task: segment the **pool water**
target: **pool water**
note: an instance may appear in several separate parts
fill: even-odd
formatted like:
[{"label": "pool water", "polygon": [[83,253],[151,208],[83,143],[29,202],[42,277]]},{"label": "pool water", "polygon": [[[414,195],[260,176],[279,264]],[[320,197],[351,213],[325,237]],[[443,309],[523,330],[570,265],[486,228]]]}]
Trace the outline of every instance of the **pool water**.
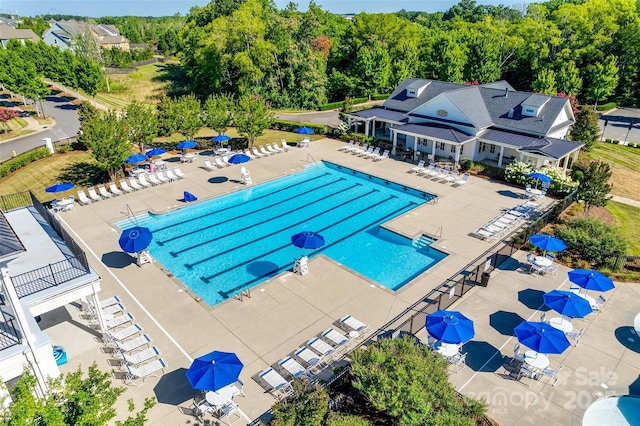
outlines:
[{"label": "pool water", "polygon": [[[306,254],[311,258],[320,253],[395,291],[444,258],[446,254],[430,247],[430,241],[423,238],[416,242],[380,227],[385,222],[435,198],[433,195],[333,164],[324,162],[308,167],[303,171],[272,181],[164,214],[147,214],[136,217],[136,224],[150,228],[154,236],[149,251],[161,264],[210,305],[214,305],[293,267],[294,259]],[[315,250],[303,250],[292,245],[291,236],[303,231],[319,232],[325,239],[327,245]],[[122,230],[134,225],[133,219],[126,219],[115,224]]]}]

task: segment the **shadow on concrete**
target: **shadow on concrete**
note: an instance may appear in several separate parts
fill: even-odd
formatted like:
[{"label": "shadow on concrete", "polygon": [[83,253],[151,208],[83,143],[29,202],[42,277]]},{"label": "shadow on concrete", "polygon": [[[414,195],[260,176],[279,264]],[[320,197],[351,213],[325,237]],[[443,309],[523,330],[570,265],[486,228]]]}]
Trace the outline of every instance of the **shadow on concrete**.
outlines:
[{"label": "shadow on concrete", "polygon": [[503,271],[515,271],[519,269],[521,265],[519,261],[511,257],[501,254],[498,257],[498,261],[502,263],[496,269]]},{"label": "shadow on concrete", "polygon": [[250,263],[246,267],[246,271],[250,274],[257,277],[262,277],[273,276],[279,273],[279,266],[273,262],[267,261],[255,261]]},{"label": "shadow on concrete", "polygon": [[219,177],[213,177],[209,179],[208,180],[209,183],[213,183],[215,184],[227,182],[229,180],[227,177],[221,176],[217,176]]},{"label": "shadow on concrete", "polygon": [[635,331],[633,327],[629,326],[624,326],[616,329],[615,331],[615,335],[618,341],[626,348],[636,353],[640,353],[640,337]]},{"label": "shadow on concrete", "polygon": [[466,353],[466,365],[473,370],[477,372],[496,372],[503,364],[503,358],[498,349],[492,345],[485,341],[470,341],[462,346],[462,352]]},{"label": "shadow on concrete", "polygon": [[200,391],[193,389],[186,377],[187,368],[180,368],[164,374],[160,379],[154,388],[154,393],[159,403],[174,405],[178,405],[193,399]]},{"label": "shadow on concrete", "polygon": [[497,331],[502,335],[511,336],[515,336],[514,328],[526,320],[519,315],[513,312],[508,312],[500,310],[490,315],[490,325]]},{"label": "shadow on concrete", "polygon": [[496,192],[499,193],[497,194],[507,197],[517,199],[521,198],[521,194],[515,192],[510,190],[500,190]]},{"label": "shadow on concrete", "polygon": [[534,310],[547,311],[551,310],[544,303],[543,295],[545,294],[543,291],[535,289],[526,289],[518,292],[518,301],[525,305],[527,307]]},{"label": "shadow on concrete", "polygon": [[640,396],[640,375],[639,375],[634,382],[632,382],[629,386],[629,394],[631,395]]},{"label": "shadow on concrete", "polygon": [[65,110],[77,110],[79,109],[79,105],[71,104],[66,104],[62,105],[56,105],[55,108]]},{"label": "shadow on concrete", "polygon": [[123,252],[110,252],[104,254],[101,259],[104,264],[109,267],[118,268],[123,268],[132,264],[136,264],[136,259],[131,255],[127,253]]}]

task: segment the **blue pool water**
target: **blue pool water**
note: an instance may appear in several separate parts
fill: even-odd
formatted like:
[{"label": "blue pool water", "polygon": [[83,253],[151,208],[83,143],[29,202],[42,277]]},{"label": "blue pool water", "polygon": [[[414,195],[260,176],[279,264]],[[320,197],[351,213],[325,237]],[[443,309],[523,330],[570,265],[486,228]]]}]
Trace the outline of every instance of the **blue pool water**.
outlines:
[{"label": "blue pool water", "polygon": [[[395,291],[447,255],[430,247],[422,241],[420,247],[409,239],[379,227],[385,222],[433,199],[433,195],[325,162],[307,168],[301,172],[165,214],[148,214],[137,217],[137,224],[148,227],[154,233],[149,251],[161,264],[211,306],[291,268],[295,258],[305,255],[312,257],[321,253]],[[302,231],[314,231],[324,235],[326,246],[309,252],[292,245],[290,237]],[[121,230],[135,225],[129,218],[116,224]]]}]

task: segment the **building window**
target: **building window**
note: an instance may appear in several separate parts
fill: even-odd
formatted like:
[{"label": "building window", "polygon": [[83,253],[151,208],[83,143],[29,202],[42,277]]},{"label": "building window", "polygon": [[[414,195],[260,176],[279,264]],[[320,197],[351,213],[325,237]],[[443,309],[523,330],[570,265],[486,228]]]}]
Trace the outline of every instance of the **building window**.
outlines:
[{"label": "building window", "polygon": [[464,145],[460,145],[460,155],[462,155],[464,151]]},{"label": "building window", "polygon": [[489,152],[493,154],[494,152],[495,154],[496,146],[496,145],[491,144],[489,148]]},{"label": "building window", "polygon": [[439,150],[443,150],[445,149],[445,145],[444,142],[438,142],[438,148]]},{"label": "building window", "polygon": [[479,143],[478,152],[480,153],[485,151],[486,149],[486,143],[482,142]]}]

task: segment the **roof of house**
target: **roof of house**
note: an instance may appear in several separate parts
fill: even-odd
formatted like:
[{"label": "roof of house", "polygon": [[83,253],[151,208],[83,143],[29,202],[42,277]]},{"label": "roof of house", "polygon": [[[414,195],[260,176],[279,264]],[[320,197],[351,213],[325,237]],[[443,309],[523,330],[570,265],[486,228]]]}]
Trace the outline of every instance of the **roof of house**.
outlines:
[{"label": "roof of house", "polygon": [[0,210],[0,260],[9,258],[26,251],[24,246],[15,232],[9,223],[4,213]]},{"label": "roof of house", "polygon": [[120,35],[110,36],[112,35],[108,36],[100,37],[99,42],[103,44],[118,44],[126,42],[127,40],[126,38]]},{"label": "roof of house", "polygon": [[92,25],[86,22],[71,20],[62,20],[60,21],[50,22],[51,28],[44,33],[50,32],[64,40],[68,40],[75,35],[89,31],[91,32],[93,37],[103,44],[117,44],[124,43],[128,41],[125,37],[121,35],[119,31],[115,26],[102,24],[100,25]]},{"label": "roof of house", "polygon": [[406,132],[448,141],[459,143],[466,142],[475,139],[475,136],[467,134],[449,126],[436,123],[420,123],[418,124],[407,124],[399,126],[394,126],[393,129],[397,129]]},{"label": "roof of house", "polygon": [[17,29],[11,26],[4,23],[0,23],[0,39],[7,40],[11,39],[26,40],[31,40],[35,42],[39,41],[41,39],[30,29]]},{"label": "roof of house", "polygon": [[374,118],[399,122],[406,122],[407,120],[406,114],[402,112],[380,108],[372,108],[348,114],[353,115],[368,119]]},{"label": "roof of house", "polygon": [[523,151],[527,151],[533,153],[540,153],[553,158],[560,158],[571,152],[581,148],[584,144],[579,142],[546,137],[537,137],[511,132],[493,129],[488,129],[477,136],[481,139],[510,145]]}]

